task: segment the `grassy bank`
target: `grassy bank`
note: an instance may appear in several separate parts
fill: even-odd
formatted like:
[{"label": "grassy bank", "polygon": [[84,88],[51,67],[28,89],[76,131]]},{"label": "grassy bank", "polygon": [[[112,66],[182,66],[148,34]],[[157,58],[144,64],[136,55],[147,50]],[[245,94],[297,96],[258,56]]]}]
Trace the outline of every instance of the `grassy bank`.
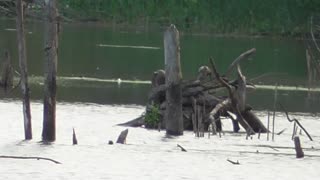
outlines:
[{"label": "grassy bank", "polygon": [[180,0],[109,0],[60,0],[60,8],[65,16],[85,20],[96,20],[108,22],[116,24],[140,24],[147,26],[150,24],[156,24],[160,26],[174,23],[184,30],[190,30],[223,33],[248,33],[292,35],[303,33],[307,31],[308,27],[308,18],[320,11],[320,0],[240,0]]}]

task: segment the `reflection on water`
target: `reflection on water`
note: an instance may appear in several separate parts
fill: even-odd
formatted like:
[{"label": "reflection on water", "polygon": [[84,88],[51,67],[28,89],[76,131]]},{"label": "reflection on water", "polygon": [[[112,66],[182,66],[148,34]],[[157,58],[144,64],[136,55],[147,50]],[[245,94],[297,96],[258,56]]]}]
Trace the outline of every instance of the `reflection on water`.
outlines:
[{"label": "reflection on water", "polygon": [[[58,100],[70,102],[90,102],[104,104],[136,104],[145,105],[149,88],[149,84],[133,84],[123,83],[118,86],[117,79],[130,80],[149,81],[153,71],[163,68],[164,60],[162,32],[151,32],[145,33],[113,31],[102,26],[79,24],[64,24],[60,38],[58,75],[62,77],[70,77],[75,79],[59,80],[58,95]],[[298,40],[267,38],[229,38],[209,36],[195,36],[181,33],[181,60],[184,79],[192,79],[196,76],[198,67],[208,63],[208,57],[213,56],[219,70],[223,74],[231,62],[242,52],[253,47],[257,49],[257,54],[242,65],[243,71],[247,76],[249,80],[265,74],[271,75],[256,79],[252,82],[261,85],[273,85],[306,86],[306,70],[305,49],[302,42]],[[31,97],[36,100],[42,99],[43,82],[41,78],[43,71],[43,24],[36,22],[29,22],[26,28],[29,33],[27,34],[28,66],[31,81],[35,78],[37,83],[31,83]],[[318,112],[319,104],[318,92],[311,96],[306,92],[280,91],[279,100],[291,111]],[[0,20],[0,54],[6,47],[11,51],[15,69],[18,69],[16,41],[15,21],[9,20]],[[273,102],[273,90],[265,90],[259,89],[249,95],[249,103],[257,109],[271,109]],[[0,98],[16,98],[20,96],[19,90],[15,90],[14,92],[6,95],[0,91]],[[81,81],[82,77],[98,78],[104,81]],[[117,82],[106,82],[111,79]],[[81,79],[76,81],[76,77]]]}]

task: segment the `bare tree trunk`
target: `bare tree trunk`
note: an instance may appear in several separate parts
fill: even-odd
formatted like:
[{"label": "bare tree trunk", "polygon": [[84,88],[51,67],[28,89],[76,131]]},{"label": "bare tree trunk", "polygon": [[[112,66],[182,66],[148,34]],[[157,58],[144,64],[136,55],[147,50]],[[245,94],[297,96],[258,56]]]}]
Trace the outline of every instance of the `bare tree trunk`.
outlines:
[{"label": "bare tree trunk", "polygon": [[11,59],[10,54],[8,50],[5,50],[4,57],[5,58],[3,63],[2,64],[2,69],[0,83],[0,87],[2,87],[5,91],[6,92],[13,87],[13,71]]},{"label": "bare tree trunk", "polygon": [[58,16],[57,5],[56,0],[47,0],[45,6],[45,14],[46,22],[45,29],[46,27],[45,34],[45,45],[44,49],[45,53],[45,68],[44,66],[45,71],[44,76],[45,76],[44,91],[44,109],[42,139],[44,141],[55,141],[56,137],[56,76],[57,72],[58,50],[58,25],[59,27]]},{"label": "bare tree trunk", "polygon": [[166,91],[166,100],[167,104],[165,116],[166,124],[166,130],[167,134],[172,135],[183,135],[182,100],[182,87],[181,89],[182,76],[180,62],[180,50],[179,37],[179,33],[175,26],[171,25],[166,31],[164,35],[165,66],[166,82],[166,86],[168,87]]},{"label": "bare tree trunk", "polygon": [[30,93],[28,83],[27,62],[26,49],[25,36],[24,29],[23,4],[22,0],[16,0],[16,6],[17,16],[16,20],[17,34],[18,45],[19,57],[19,62],[21,77],[21,86],[23,97],[23,109],[24,121],[25,139],[27,140],[32,139],[32,129],[31,122],[30,101]]}]

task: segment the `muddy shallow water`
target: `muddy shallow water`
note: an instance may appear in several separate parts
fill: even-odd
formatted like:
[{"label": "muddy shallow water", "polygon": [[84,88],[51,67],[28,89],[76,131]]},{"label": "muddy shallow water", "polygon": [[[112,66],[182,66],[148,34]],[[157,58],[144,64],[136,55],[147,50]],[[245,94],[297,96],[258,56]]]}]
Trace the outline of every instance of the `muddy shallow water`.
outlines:
[{"label": "muddy shallow water", "polygon": [[[247,140],[244,134],[233,134],[226,131],[231,131],[231,123],[227,120],[223,121],[225,133],[221,137],[206,134],[204,138],[196,138],[192,132],[185,132],[183,136],[172,138],[165,137],[165,131],[146,130],[142,128],[129,128],[129,132],[126,145],[107,145],[108,140],[115,141],[119,133],[126,128],[115,125],[141,115],[145,107],[133,105],[108,105],[69,103],[59,103],[57,107],[57,141],[51,145],[44,145],[40,143],[42,120],[42,104],[37,102],[32,102],[33,131],[34,139],[30,141],[23,141],[23,127],[21,105],[20,101],[0,101],[1,124],[0,129],[0,155],[33,156],[38,156],[51,158],[61,162],[63,164],[55,164],[49,161],[37,160],[1,159],[0,171],[0,179],[303,179],[318,179],[320,164],[320,117],[296,113],[291,116],[299,119],[315,140],[310,142],[305,134],[300,135],[306,157],[302,159],[296,159],[291,136],[293,124],[289,123],[282,113],[277,113],[275,133],[287,128],[282,135],[275,135],[275,141],[267,141],[266,134],[261,134],[260,141],[256,134]],[[79,145],[72,146],[72,127],[76,129]],[[266,112],[258,112],[259,116],[266,122]],[[240,165],[233,165],[226,160],[240,161]],[[183,146],[188,152],[182,152],[176,144]],[[282,146],[274,148],[266,147],[265,145]]]}]

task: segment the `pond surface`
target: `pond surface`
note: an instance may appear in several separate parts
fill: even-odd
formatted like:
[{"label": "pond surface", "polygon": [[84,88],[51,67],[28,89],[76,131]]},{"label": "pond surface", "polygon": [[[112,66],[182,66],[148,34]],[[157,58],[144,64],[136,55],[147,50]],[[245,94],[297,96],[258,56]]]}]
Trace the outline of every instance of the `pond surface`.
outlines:
[{"label": "pond surface", "polygon": [[[116,141],[118,134],[126,128],[115,125],[140,115],[144,110],[143,106],[125,105],[127,106],[69,103],[58,103],[57,108],[57,141],[51,145],[39,144],[42,124],[42,103],[32,103],[33,131],[34,139],[30,141],[23,141],[23,128],[21,106],[21,101],[0,101],[1,124],[0,129],[0,155],[23,156],[37,156],[51,158],[63,164],[55,164],[49,161],[41,160],[0,159],[0,179],[51,179],[141,179],[145,180],[156,179],[205,179],[244,179],[248,180],[265,179],[302,179],[315,180],[319,178],[320,158],[320,131],[318,127],[320,126],[319,116],[312,116],[305,114],[289,114],[293,117],[297,118],[310,133],[315,141],[310,141],[304,133],[300,136],[305,155],[304,159],[296,159],[293,142],[291,138],[293,123],[289,123],[282,113],[277,113],[275,132],[285,131],[280,135],[275,135],[273,142],[271,134],[268,142],[266,134],[262,134],[259,140],[257,134],[247,140],[244,133],[237,134],[229,133],[232,128],[230,121],[224,119],[223,124],[225,132],[221,136],[215,135],[210,136],[206,133],[204,138],[195,138],[193,132],[184,132],[183,136],[172,138],[165,137],[165,131],[148,130],[141,128],[129,128],[126,145],[107,145],[109,140]],[[72,127],[77,132],[78,146],[72,146]],[[265,123],[267,118],[265,112],[256,112]],[[234,165],[228,162],[228,159],[235,162],[239,161],[240,165]],[[188,152],[182,152],[177,144],[183,146]]]},{"label": "pond surface", "polygon": [[[0,128],[0,155],[37,156],[52,158],[63,163],[58,165],[48,161],[1,159],[0,179],[151,179],[298,179],[318,179],[320,166],[319,125],[319,93],[309,93],[305,90],[279,90],[277,99],[290,111],[290,115],[299,119],[315,140],[311,142],[303,133],[301,139],[306,155],[305,159],[296,159],[291,138],[293,124],[288,122],[281,112],[277,112],[275,133],[285,129],[282,135],[276,135],[274,141],[267,141],[267,134],[262,134],[260,140],[256,134],[247,140],[243,132],[239,134],[227,133],[232,129],[229,120],[223,120],[223,126],[226,131],[221,137],[206,134],[206,138],[195,138],[193,132],[185,132],[183,137],[167,138],[164,131],[159,132],[137,128],[130,128],[126,145],[106,145],[109,140],[116,141],[117,136],[125,127],[115,126],[143,114],[150,86],[149,81],[154,70],[163,68],[163,40],[161,31],[155,32],[126,31],[104,27],[100,25],[70,24],[63,25],[60,40],[58,74],[57,141],[51,145],[40,144],[42,125],[42,106],[41,102],[43,91],[43,25],[39,23],[27,23],[28,66],[30,77],[32,104],[33,141],[23,141],[23,119],[19,88],[8,94],[0,92],[0,111],[2,124]],[[208,64],[208,57],[214,57],[219,70],[223,73],[231,62],[242,52],[254,47],[258,50],[256,55],[242,65],[243,72],[251,79],[267,73],[272,75],[253,81],[262,87],[278,84],[293,88],[306,86],[307,74],[303,41],[286,39],[254,38],[231,38],[182,34],[181,39],[181,60],[184,79],[194,79],[200,66]],[[15,68],[18,69],[15,22],[10,20],[0,20],[0,53],[5,48],[10,50]],[[266,123],[266,110],[272,110],[274,91],[259,87],[256,91],[250,93],[248,100],[264,123]],[[72,146],[72,128],[76,129],[79,145]],[[233,165],[226,160],[240,161],[240,165]],[[188,152],[181,152],[177,144],[186,148]],[[122,80],[121,84],[116,83],[118,78]]]},{"label": "pond surface", "polygon": [[[138,83],[116,83],[116,79],[136,81],[149,81],[154,71],[164,67],[163,37],[162,30],[155,32],[127,31],[121,29],[106,27],[102,25],[90,24],[64,24],[60,35],[58,73],[60,77],[58,81],[58,100],[66,102],[86,102],[104,104],[134,104],[145,105],[150,85]],[[208,65],[208,57],[214,57],[219,71],[223,74],[231,62],[243,52],[253,47],[257,49],[257,54],[242,64],[243,73],[257,85],[284,85],[292,87],[306,87],[307,81],[307,73],[304,42],[300,40],[272,38],[256,38],[245,37],[233,38],[186,34],[181,32],[181,58],[182,70],[184,79],[192,79],[196,77],[198,68],[203,65]],[[34,100],[42,99],[43,82],[41,78],[43,74],[43,24],[38,22],[29,22],[26,27],[28,66],[30,76],[31,96]],[[318,112],[320,103],[318,93],[311,94],[306,91],[280,91],[278,99],[291,111],[308,112]],[[18,69],[15,22],[11,20],[0,20],[0,50],[9,49],[16,69]],[[249,95],[248,101],[255,109],[263,110],[272,108],[274,90],[259,89]],[[17,90],[10,94],[0,93],[1,98],[18,98],[21,91]],[[115,82],[107,82],[113,80]]]}]

